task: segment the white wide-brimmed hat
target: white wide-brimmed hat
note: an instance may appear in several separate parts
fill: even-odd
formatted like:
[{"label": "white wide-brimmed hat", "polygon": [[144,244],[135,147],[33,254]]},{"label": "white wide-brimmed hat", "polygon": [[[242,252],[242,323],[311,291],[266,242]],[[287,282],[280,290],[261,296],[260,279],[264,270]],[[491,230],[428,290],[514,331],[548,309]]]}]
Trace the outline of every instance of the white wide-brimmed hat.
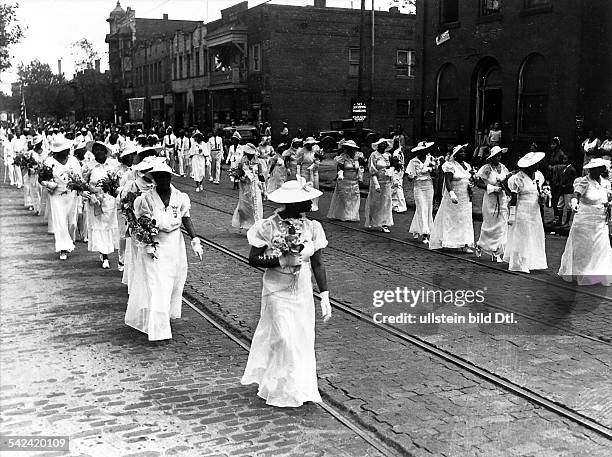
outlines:
[{"label": "white wide-brimmed hat", "polygon": [[73,141],[68,139],[63,136],[58,136],[50,146],[50,150],[52,153],[56,153],[62,151],[70,149],[73,145]]},{"label": "white wide-brimmed hat", "polygon": [[44,140],[43,136],[38,134],[36,135],[35,135],[32,141],[32,145],[36,145],[43,142]]},{"label": "white wide-brimmed hat", "polygon": [[298,138],[296,137],[291,140],[291,145],[293,145],[293,143],[300,142],[298,143],[303,143],[303,139],[302,138]]},{"label": "white wide-brimmed hat", "polygon": [[543,152],[529,152],[520,159],[517,164],[521,168],[527,168],[538,163],[547,155]]},{"label": "white wide-brimmed hat", "polygon": [[86,149],[91,152],[93,151],[93,147],[97,144],[103,146],[106,150],[108,155],[111,151],[111,150],[108,145],[101,141],[97,140],[95,141],[90,141],[86,143]]},{"label": "white wide-brimmed hat", "polygon": [[242,147],[243,149],[243,153],[246,154],[258,156],[258,151],[256,147],[251,143],[247,143]]},{"label": "white wide-brimmed hat", "polygon": [[502,148],[498,146],[493,146],[490,151],[490,153],[487,158],[486,160],[488,160],[495,156],[496,155],[502,153],[506,153],[508,150],[508,148]]},{"label": "white wide-brimmed hat", "polygon": [[137,164],[131,166],[132,170],[143,172],[147,172],[151,170],[154,166],[156,162],[165,162],[165,158],[161,157],[148,156]]},{"label": "white wide-brimmed hat", "polygon": [[303,144],[305,145],[308,144],[317,144],[320,142],[315,139],[315,138],[311,136],[312,137],[307,137]]},{"label": "white wide-brimmed hat", "polygon": [[153,160],[152,163],[152,168],[148,171],[151,173],[159,172],[163,172],[168,173],[174,176],[180,176],[174,172],[170,166],[166,163],[165,159],[161,158],[159,158],[163,160]]},{"label": "white wide-brimmed hat", "polygon": [[610,167],[610,161],[602,158],[592,158],[587,164],[583,166],[583,169],[590,169],[602,167]]},{"label": "white wide-brimmed hat", "polygon": [[320,196],[324,193],[312,187],[312,183],[307,182],[303,179],[299,180],[290,180],[283,183],[281,187],[268,195],[268,199],[274,202],[283,204],[290,203],[296,203],[311,200]]},{"label": "white wide-brimmed hat", "polygon": [[242,138],[238,131],[235,131],[232,136],[232,138],[234,138],[238,140],[241,140]]},{"label": "white wide-brimmed hat", "polygon": [[457,145],[454,147],[450,156],[451,160],[456,154],[456,153],[463,149],[467,148],[468,144],[459,144],[461,145]]},{"label": "white wide-brimmed hat", "polygon": [[384,138],[379,138],[376,142],[372,143],[371,144],[372,149],[377,150],[379,144],[386,143],[385,153],[391,150],[393,146],[393,140]]},{"label": "white wide-brimmed hat", "polygon": [[411,149],[411,152],[417,152],[422,150],[427,149],[431,147],[436,143],[432,142],[421,141],[415,147]]},{"label": "white wide-brimmed hat", "polygon": [[360,148],[353,140],[349,140],[341,143],[341,146],[355,149],[360,149]]},{"label": "white wide-brimmed hat", "polygon": [[130,143],[127,143],[123,150],[120,153],[119,158],[124,157],[131,154],[136,154],[138,151],[134,145]]}]

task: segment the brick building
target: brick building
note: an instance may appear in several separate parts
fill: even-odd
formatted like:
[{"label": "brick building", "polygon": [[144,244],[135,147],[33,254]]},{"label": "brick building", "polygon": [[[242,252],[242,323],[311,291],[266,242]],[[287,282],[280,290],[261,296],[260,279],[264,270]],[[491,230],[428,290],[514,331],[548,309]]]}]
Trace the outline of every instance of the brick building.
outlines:
[{"label": "brick building", "polygon": [[[152,96],[164,101],[158,111],[166,121],[179,127],[194,125],[210,127],[243,121],[256,123],[270,121],[276,134],[282,121],[288,121],[292,128],[302,128],[306,134],[330,127],[328,121],[350,117],[350,107],[357,94],[359,59],[359,39],[360,10],[326,7],[324,1],[316,0],[315,5],[302,7],[264,4],[249,9],[246,1],[223,10],[221,19],[207,24],[185,24],[169,38],[156,35],[159,43],[153,44],[151,38],[146,49],[147,65],[160,65],[163,78],[171,77],[171,97],[166,80],[146,85],[138,69],[134,74],[118,73],[124,80],[123,98],[128,94],[144,94],[148,90],[152,105],[152,114],[157,111]],[[374,72],[371,71],[371,12],[367,11],[364,96],[368,101],[368,117],[364,126],[386,132],[389,125],[401,124],[408,133],[412,133],[418,83],[417,15],[401,14],[396,10],[374,12]],[[145,66],[145,48],[135,53],[135,68]],[[111,49],[111,69],[119,63]],[[109,47],[117,35],[111,28]],[[136,26],[137,41],[144,44]],[[137,27],[140,19],[134,18]],[[120,14],[113,12],[111,18]]]},{"label": "brick building", "polygon": [[564,151],[575,155],[574,160],[581,165],[582,159],[575,152],[581,138],[591,129],[601,130],[612,127],[612,48],[609,37],[612,33],[612,3],[608,0],[475,0],[467,2],[456,0],[419,0],[419,14],[424,22],[423,45],[423,118],[421,136],[448,142],[475,142],[477,132],[497,121],[501,123],[504,141],[510,148],[510,162],[527,150],[529,142],[535,141],[547,150],[551,136],[560,136]]},{"label": "brick building", "polygon": [[[148,51],[149,46],[161,53],[158,43],[171,37],[179,30],[192,30],[201,22],[190,20],[170,20],[165,13],[161,19],[137,18],[135,11],[129,7],[124,11],[118,0],[115,8],[111,11],[108,20],[110,31],[105,40],[109,46],[109,65],[113,87],[113,100],[118,121],[125,123],[128,119],[128,98],[136,97],[148,90],[147,86],[155,76],[160,74],[164,77],[169,74],[163,63],[168,58]],[[142,70],[139,76],[136,72],[135,62],[138,53],[138,65]],[[148,101],[145,105],[145,112],[150,109]],[[157,101],[152,106],[161,106]],[[143,90],[136,90],[138,87]]]}]

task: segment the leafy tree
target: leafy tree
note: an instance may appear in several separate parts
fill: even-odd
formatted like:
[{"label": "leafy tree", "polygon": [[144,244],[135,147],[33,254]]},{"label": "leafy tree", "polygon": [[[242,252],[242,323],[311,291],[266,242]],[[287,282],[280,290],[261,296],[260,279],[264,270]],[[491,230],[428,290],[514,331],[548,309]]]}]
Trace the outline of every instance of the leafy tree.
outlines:
[{"label": "leafy tree", "polygon": [[17,23],[16,12],[19,5],[17,4],[12,5],[1,1],[0,4],[0,74],[11,67],[10,54],[9,50],[11,46],[18,43],[23,37],[23,31],[19,24]]},{"label": "leafy tree", "polygon": [[54,74],[49,65],[38,60],[34,60],[28,64],[20,64],[17,69],[18,81],[22,85],[25,97],[28,117],[50,115],[48,114],[61,115],[64,113],[57,113],[65,108],[65,102],[59,94],[66,94],[66,82],[62,75]]},{"label": "leafy tree", "polygon": [[99,57],[98,53],[91,42],[85,38],[80,39],[71,44],[72,50],[72,55],[74,59],[76,71],[79,71],[93,68],[95,62]]}]

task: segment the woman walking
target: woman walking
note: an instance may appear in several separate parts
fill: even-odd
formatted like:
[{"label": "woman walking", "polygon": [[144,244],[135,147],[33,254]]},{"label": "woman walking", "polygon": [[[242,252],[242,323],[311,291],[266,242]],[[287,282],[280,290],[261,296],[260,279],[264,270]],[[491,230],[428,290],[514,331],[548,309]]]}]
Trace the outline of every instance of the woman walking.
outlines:
[{"label": "woman walking", "polygon": [[430,249],[439,249],[444,248],[459,249],[467,253],[473,253],[474,239],[474,233],[472,217],[471,185],[471,166],[464,161],[467,144],[455,146],[446,162],[441,166],[444,173],[444,184],[442,200],[438,211],[434,220],[431,234]]},{"label": "woman walking", "polygon": [[282,143],[277,146],[276,153],[269,158],[268,169],[268,173],[269,177],[265,187],[268,194],[269,194],[281,187],[283,183],[287,180],[288,174],[282,155],[286,146],[286,145]]},{"label": "woman walking", "polygon": [[393,169],[392,184],[392,211],[398,213],[403,213],[407,211],[407,207],[405,198],[403,185],[405,173],[405,161],[404,150],[402,146],[401,147],[397,138],[393,143],[391,159],[391,164]]},{"label": "woman walking", "polygon": [[199,132],[198,132],[193,135],[193,142],[189,153],[191,166],[191,175],[195,182],[196,186],[195,192],[199,192],[203,190],[202,183],[205,177],[210,154],[207,149],[208,147],[207,143],[203,141],[204,139],[203,135]]},{"label": "woman walking", "polygon": [[[134,200],[134,212],[138,227],[132,234],[141,246],[138,250],[125,319],[127,325],[147,334],[149,341],[172,339],[170,320],[181,317],[182,294],[187,273],[187,259],[183,235],[180,229],[182,225],[191,238],[191,247],[200,260],[203,254],[200,240],[196,235],[190,217],[190,201],[188,195],[177,190],[171,183],[171,176],[177,176],[163,160],[154,160],[154,164],[150,172],[157,186]],[[139,234],[146,230],[146,221],[155,221],[158,232],[152,236],[155,245],[149,244]]]},{"label": "woman walking", "polygon": [[508,203],[509,199],[503,189],[502,185],[509,173],[508,169],[500,162],[501,154],[507,152],[507,148],[501,148],[497,146],[493,146],[487,158],[487,163],[480,168],[476,174],[478,186],[486,190],[482,203],[482,213],[483,221],[477,246],[479,258],[484,253],[491,257],[491,261],[501,262],[507,238],[508,210]]},{"label": "woman walking", "polygon": [[547,269],[545,246],[545,236],[540,209],[540,202],[542,190],[545,180],[543,174],[537,170],[539,162],[545,158],[545,152],[529,152],[518,161],[518,166],[522,169],[507,179],[507,191],[514,193],[512,200],[517,202],[515,206],[510,205],[508,239],[503,258],[503,262],[509,262],[509,271],[520,271],[528,273],[532,270]]},{"label": "woman walking", "polygon": [[575,213],[574,220],[570,230],[558,273],[567,282],[576,281],[578,285],[586,285],[601,284],[605,286],[612,286],[612,250],[608,236],[608,229],[606,221],[610,214],[612,195],[609,181],[602,176],[609,165],[609,161],[599,158],[594,158],[584,168],[588,175],[577,179],[574,183],[574,195],[571,201],[572,209]]},{"label": "woman walking", "polygon": [[389,227],[393,225],[391,179],[394,170],[391,167],[389,152],[392,146],[391,141],[383,138],[371,145],[374,150],[369,159],[370,185],[365,208],[365,226],[366,228],[379,230],[386,233],[390,232]]},{"label": "woman walking", "polygon": [[263,218],[262,190],[264,179],[260,163],[257,159],[257,150],[253,144],[249,143],[243,146],[243,151],[244,155],[238,166],[240,178],[239,187],[239,201],[232,218],[232,226],[241,230],[250,228],[255,222]]},{"label": "woman walking", "polygon": [[437,163],[430,153],[432,147],[435,143],[422,141],[410,151],[417,154],[408,164],[406,172],[409,180],[414,180],[414,188],[415,212],[409,230],[415,239],[422,237],[423,244],[429,244],[429,239],[433,222],[433,207],[434,189],[432,177],[432,173],[436,173]]},{"label": "woman walking", "polygon": [[359,148],[353,140],[349,140],[342,143],[342,153],[335,158],[337,165],[337,177],[335,189],[333,194],[327,216],[328,218],[344,221],[359,221],[360,194],[359,183],[362,177],[362,164],[366,161]]},{"label": "woman walking", "polygon": [[[315,316],[311,277],[313,272],[320,292],[322,316],[324,323],[332,316],[325,268],[321,252],[328,244],[321,223],[307,219],[305,215],[311,208],[311,200],[323,194],[300,179],[285,182],[282,187],[269,195],[270,200],[285,205],[268,218],[257,221],[248,231],[247,238],[250,245],[249,264],[266,269],[263,279],[261,314],[253,339],[246,368],[241,383],[245,385],[258,383],[258,395],[269,405],[280,407],[298,407],[307,402],[321,402],[317,384],[315,348]],[[286,242],[287,249],[277,248],[279,238]]]},{"label": "woman walking", "polygon": [[288,175],[289,179],[296,179],[297,173],[297,151],[301,148],[303,143],[302,139],[298,138],[294,138],[291,142],[290,148],[284,151],[282,155],[285,162],[285,166],[288,171]]},{"label": "woman walking", "polygon": [[46,164],[53,169],[53,181],[44,181],[40,184],[49,190],[50,198],[51,217],[53,224],[53,232],[55,239],[55,251],[60,253],[59,260],[67,260],[67,254],[75,249],[74,240],[76,228],[77,192],[66,188],[72,174],[81,177],[81,167],[77,159],[69,154],[73,142],[60,135],[51,145],[52,158],[47,159]]},{"label": "woman walking", "polygon": [[[307,181],[312,183],[313,187],[318,190],[319,188],[319,166],[323,157],[317,142],[313,137],[308,137],[304,142],[304,146],[297,151],[297,164],[299,171],[299,175]],[[318,198],[314,198],[312,203],[312,207],[311,211],[318,211]]]}]

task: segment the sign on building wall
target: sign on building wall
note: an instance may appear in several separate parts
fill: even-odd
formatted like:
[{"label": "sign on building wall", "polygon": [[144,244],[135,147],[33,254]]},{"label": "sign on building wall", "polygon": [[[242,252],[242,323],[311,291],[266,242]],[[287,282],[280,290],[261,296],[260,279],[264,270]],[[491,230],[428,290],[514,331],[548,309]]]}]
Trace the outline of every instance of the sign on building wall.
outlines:
[{"label": "sign on building wall", "polygon": [[129,108],[129,116],[131,121],[142,121],[144,116],[144,98],[128,98]]},{"label": "sign on building wall", "polygon": [[354,101],[352,108],[352,115],[354,122],[364,122],[367,116],[367,106],[365,102],[361,101]]},{"label": "sign on building wall", "polygon": [[436,36],[436,45],[439,45],[445,42],[450,40],[450,34],[449,30],[447,30],[442,33]]}]

